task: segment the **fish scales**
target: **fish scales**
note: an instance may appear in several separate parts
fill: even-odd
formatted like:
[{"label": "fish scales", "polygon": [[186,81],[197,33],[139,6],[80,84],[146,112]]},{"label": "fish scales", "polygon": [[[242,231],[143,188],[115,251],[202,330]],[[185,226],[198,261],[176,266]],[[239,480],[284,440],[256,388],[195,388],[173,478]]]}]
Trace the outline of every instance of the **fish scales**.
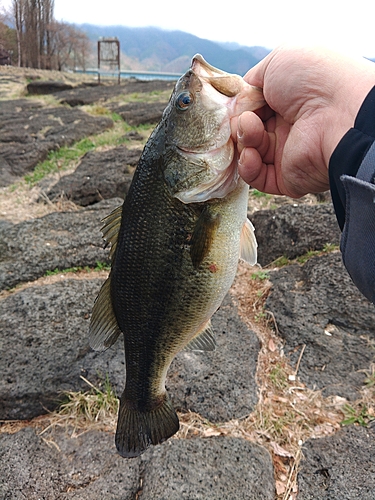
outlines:
[{"label": "fish scales", "polygon": [[[126,383],[121,399],[115,442],[119,453],[125,457],[136,457],[152,444],[159,444],[174,434],[179,428],[178,418],[165,389],[166,373],[175,355],[184,348],[210,350],[215,347],[210,318],[220,305],[234,279],[240,254],[252,263],[256,261],[256,242],[247,216],[248,186],[238,177],[229,123],[234,112],[233,99],[244,87],[248,93],[248,85],[236,75],[226,83],[220,79],[229,75],[210,66],[199,55],[193,59],[192,68],[178,82],[161,121],[149,138],[136,170],[121,212],[108,217],[106,232],[113,249],[111,272],[94,305],[90,328],[91,346],[101,351],[113,344],[121,332],[124,336],[126,367]],[[258,91],[253,90],[257,97],[247,105],[253,109],[262,102]],[[220,92],[210,83],[210,78],[219,78]],[[117,238],[112,229],[118,226],[121,220]],[[233,91],[233,79],[241,90]]]}]

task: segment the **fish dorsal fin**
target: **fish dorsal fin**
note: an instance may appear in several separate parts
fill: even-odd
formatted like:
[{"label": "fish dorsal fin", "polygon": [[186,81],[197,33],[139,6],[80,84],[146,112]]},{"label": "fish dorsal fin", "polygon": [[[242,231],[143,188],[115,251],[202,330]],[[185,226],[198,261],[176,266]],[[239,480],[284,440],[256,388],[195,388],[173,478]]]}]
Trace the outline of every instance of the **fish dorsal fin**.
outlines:
[{"label": "fish dorsal fin", "polygon": [[216,342],[214,336],[214,334],[211,323],[211,320],[209,320],[193,339],[190,342],[185,349],[191,351],[214,351],[216,348]]},{"label": "fish dorsal fin", "polygon": [[110,258],[113,259],[117,244],[119,231],[120,229],[122,217],[122,212],[123,206],[121,205],[114,210],[107,216],[101,221],[105,224],[101,227],[103,237],[106,242],[106,247],[111,244],[110,254]]},{"label": "fish dorsal fin", "polygon": [[89,343],[91,348],[98,351],[104,351],[113,345],[116,341],[121,332],[114,313],[110,293],[110,276],[103,285],[95,301],[90,322],[89,333]]},{"label": "fish dorsal fin", "polygon": [[255,265],[257,261],[257,243],[256,238],[254,232],[254,227],[248,218],[242,228],[240,240],[240,258],[242,259],[251,265]]},{"label": "fish dorsal fin", "polygon": [[221,218],[220,214],[212,214],[206,207],[200,215],[196,223],[191,239],[190,253],[193,265],[196,269],[200,265],[208,253],[210,249]]}]

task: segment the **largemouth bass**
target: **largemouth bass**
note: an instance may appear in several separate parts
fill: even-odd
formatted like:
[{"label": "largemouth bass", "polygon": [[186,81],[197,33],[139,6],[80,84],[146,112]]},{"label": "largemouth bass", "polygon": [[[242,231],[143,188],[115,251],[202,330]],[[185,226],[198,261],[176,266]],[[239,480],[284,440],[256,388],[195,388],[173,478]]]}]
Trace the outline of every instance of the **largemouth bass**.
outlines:
[{"label": "largemouth bass", "polygon": [[136,169],[132,183],[124,203],[104,220],[103,237],[111,246],[111,271],[94,304],[90,327],[90,346],[97,350],[104,350],[114,344],[121,332],[124,336],[126,365],[126,383],[121,399],[115,440],[118,451],[124,457],[137,457],[150,446],[163,442],[179,430],[179,421],[165,388],[166,373],[175,355],[184,348],[195,350],[214,350],[215,344],[210,319],[219,306],[234,280],[239,257],[254,265],[256,261],[256,241],[252,225],[247,218],[248,186],[238,177],[236,152],[231,137],[230,118],[245,110],[255,110],[264,104],[261,91],[248,85],[240,76],[228,74],[209,65],[200,55],[196,55],[189,70],[178,81],[160,122],[149,138]]}]

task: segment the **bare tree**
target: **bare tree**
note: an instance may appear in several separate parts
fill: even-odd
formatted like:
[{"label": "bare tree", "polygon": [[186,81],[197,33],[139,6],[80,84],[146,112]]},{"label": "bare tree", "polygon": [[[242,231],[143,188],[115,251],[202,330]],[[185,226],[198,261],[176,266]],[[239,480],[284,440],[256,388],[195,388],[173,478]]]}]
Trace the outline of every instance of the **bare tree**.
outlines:
[{"label": "bare tree", "polygon": [[11,9],[10,13],[15,25],[17,34],[18,56],[18,66],[28,66],[38,68],[45,68],[49,66],[49,57],[50,45],[49,26],[53,21],[54,0],[12,0]]},{"label": "bare tree", "polygon": [[81,67],[85,70],[86,61],[88,56],[92,51],[89,39],[86,34],[78,30],[73,26],[65,23],[55,22],[51,26],[51,54],[54,66],[57,70],[69,69],[73,69],[77,67]]},{"label": "bare tree", "polygon": [[44,69],[54,69],[73,68],[78,65],[84,67],[86,63],[87,54],[91,51],[88,37],[71,25],[64,23],[60,23],[54,20],[54,0],[12,0],[10,15],[14,23],[17,35],[18,59],[18,65]]},{"label": "bare tree", "polygon": [[18,66],[23,66],[23,49],[24,43],[25,21],[25,6],[26,0],[12,0],[11,13],[10,13],[14,20],[17,36]]}]

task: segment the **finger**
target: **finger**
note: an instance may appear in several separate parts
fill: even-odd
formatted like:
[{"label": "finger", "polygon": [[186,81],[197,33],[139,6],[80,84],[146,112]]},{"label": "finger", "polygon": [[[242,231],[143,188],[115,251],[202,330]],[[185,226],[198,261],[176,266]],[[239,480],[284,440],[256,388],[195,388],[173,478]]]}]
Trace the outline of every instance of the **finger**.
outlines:
[{"label": "finger", "polygon": [[252,185],[253,181],[257,179],[261,175],[261,171],[263,167],[263,161],[257,149],[253,148],[245,148],[242,152],[239,159],[238,166],[238,172],[239,174],[247,184]]},{"label": "finger", "polygon": [[238,167],[238,171],[240,175],[245,181],[247,183],[258,190],[266,193],[279,195],[283,193],[278,185],[275,167],[273,164],[268,164],[264,163],[258,151],[253,148],[245,148],[241,154]]},{"label": "finger", "polygon": [[264,136],[264,126],[262,121],[255,113],[247,111],[243,113],[238,117],[237,128],[237,137],[238,147],[241,152],[244,147],[250,147],[257,148],[261,146]]},{"label": "finger", "polygon": [[268,55],[257,64],[253,67],[245,74],[244,79],[249,84],[262,88],[264,87],[265,74],[270,63],[277,53],[279,49],[274,49],[276,50],[271,51]]},{"label": "finger", "polygon": [[268,56],[262,60],[250,69],[243,77],[245,81],[251,85],[257,86],[258,87],[263,88],[264,84],[264,76],[266,68],[268,64],[267,61]]}]

